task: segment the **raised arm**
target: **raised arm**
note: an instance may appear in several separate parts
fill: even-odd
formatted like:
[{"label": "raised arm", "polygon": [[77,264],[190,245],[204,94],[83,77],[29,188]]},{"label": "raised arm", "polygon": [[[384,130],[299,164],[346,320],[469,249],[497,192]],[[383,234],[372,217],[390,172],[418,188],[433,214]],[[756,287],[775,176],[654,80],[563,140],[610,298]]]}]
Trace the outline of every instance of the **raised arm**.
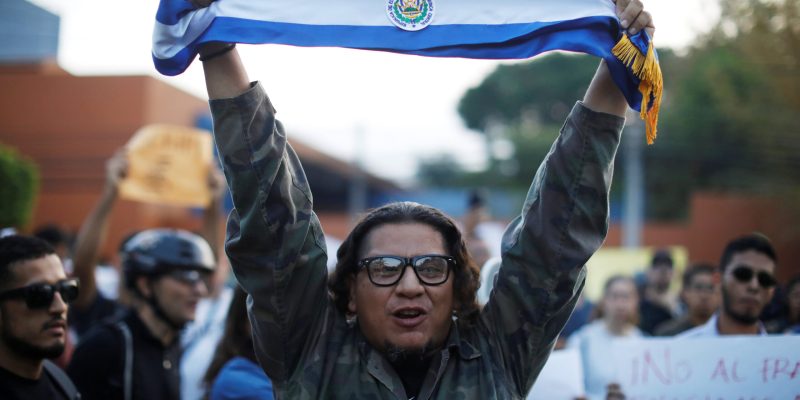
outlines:
[{"label": "raised arm", "polygon": [[[221,237],[220,238],[223,204],[223,199],[227,191],[227,187],[224,176],[217,167],[212,165],[209,169],[207,184],[212,195],[211,202],[204,212],[203,226],[201,234],[209,244],[216,260],[220,261]],[[215,269],[209,294],[213,299],[219,294],[227,279],[230,269],[227,263],[218,263],[217,268]]]},{"label": "raised arm", "polygon": [[[502,265],[492,295],[481,315],[483,326],[489,336],[495,338],[495,348],[513,379],[513,383],[521,396],[527,392],[544,364],[558,335],[572,311],[585,281],[585,263],[604,241],[608,228],[608,198],[613,170],[613,162],[624,121],[625,99],[611,80],[608,70],[603,63],[598,70],[582,102],[575,105],[550,151],[536,173],[519,217],[512,222],[503,237],[502,250]],[[626,1],[623,11],[642,3]]]},{"label": "raised arm", "polygon": [[127,162],[126,153],[124,148],[117,151],[106,163],[106,177],[104,189],[97,203],[83,222],[76,240],[75,251],[73,257],[74,274],[80,281],[81,289],[78,297],[73,304],[77,309],[84,309],[90,306],[97,296],[97,289],[95,277],[95,270],[99,257],[99,253],[105,242],[107,235],[110,214],[117,199],[119,183],[127,173]]},{"label": "raised arm", "polygon": [[[627,109],[627,102],[613,81],[606,63],[602,61],[583,99],[583,104],[591,110],[598,112],[624,117]],[[623,28],[630,34],[634,34],[644,29],[651,38],[654,36],[655,28],[652,17],[649,12],[645,11],[641,0],[615,0],[617,15]]]},{"label": "raised arm", "polygon": [[[275,118],[275,111],[260,84],[249,82],[235,48],[203,62],[214,123],[214,135],[226,178],[231,189],[234,207],[228,222],[225,248],[238,282],[253,299],[249,309],[257,358],[277,387],[287,380],[299,363],[304,346],[319,333],[319,324],[328,305],[326,282],[327,276],[325,246],[319,221],[313,211],[311,193],[298,158],[287,142],[284,130]],[[214,45],[202,50],[206,56],[224,50],[226,45]]]},{"label": "raised arm", "polygon": [[207,61],[203,62],[203,66],[207,90],[210,100],[232,98],[244,93],[250,86],[250,82],[247,73],[235,48],[231,49],[230,51],[224,52],[230,44],[222,43],[212,43],[205,46],[201,51],[200,57],[206,57],[223,52],[221,55],[218,55]]}]

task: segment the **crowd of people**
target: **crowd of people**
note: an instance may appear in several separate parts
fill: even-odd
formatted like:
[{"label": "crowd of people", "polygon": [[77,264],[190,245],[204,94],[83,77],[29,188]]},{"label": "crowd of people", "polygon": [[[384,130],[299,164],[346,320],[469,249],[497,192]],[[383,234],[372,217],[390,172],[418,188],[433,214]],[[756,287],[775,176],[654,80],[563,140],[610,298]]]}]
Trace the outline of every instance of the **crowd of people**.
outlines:
[{"label": "crowd of people", "polygon": [[[582,101],[575,105],[553,147],[536,174],[520,215],[509,224],[492,279],[481,281],[481,267],[489,252],[474,234],[485,204],[476,196],[462,226],[436,208],[410,202],[392,203],[367,212],[339,247],[335,269],[328,274],[326,244],[301,165],[261,84],[250,81],[233,44],[211,43],[201,53],[213,119],[215,140],[235,206],[228,220],[225,255],[221,255],[218,224],[225,184],[215,170],[205,183],[216,196],[206,212],[203,232],[195,233],[164,227],[134,232],[118,244],[121,290],[103,291],[96,275],[119,185],[128,168],[124,149],[108,161],[105,189],[72,242],[52,227],[32,236],[10,235],[0,239],[0,392],[7,399],[305,399],[351,398],[456,399],[525,398],[555,346],[580,349],[585,364],[587,396],[619,399],[625,395],[603,366],[614,338],[677,335],[687,338],[727,335],[765,335],[769,332],[796,333],[800,330],[800,286],[795,278],[784,290],[788,311],[762,323],[761,315],[776,291],[777,257],[767,238],[756,233],[731,240],[718,266],[694,265],[685,272],[679,297],[672,294],[673,259],[668,251],[657,251],[643,277],[614,276],[605,283],[603,295],[596,305],[581,296],[587,261],[602,244],[608,229],[608,191],[627,104],[602,62]],[[652,19],[638,0],[617,0],[617,10],[627,29],[653,31]],[[482,282],[493,289],[479,300],[478,289]],[[204,7],[209,1],[191,2]],[[231,268],[237,280],[228,279]]]},{"label": "crowd of people", "polygon": [[[118,179],[110,178],[107,189],[73,241],[67,233],[52,225],[36,230],[32,236],[12,235],[0,239],[0,310],[2,317],[0,344],[0,385],[10,398],[76,398],[79,391],[84,399],[267,399],[273,397],[273,384],[259,364],[247,309],[247,293],[234,280],[219,276],[225,262],[203,236],[175,229],[150,229],[135,233],[120,243],[122,298],[107,298],[98,288],[94,278],[99,268],[98,260]],[[775,276],[778,258],[768,239],[758,233],[733,239],[724,250],[718,265],[699,263],[685,268],[678,293],[667,289],[673,280],[674,262],[669,250],[657,250],[643,273],[634,276],[616,275],[608,279],[596,304],[581,296],[554,347],[579,349],[584,367],[587,398],[610,398],[621,391],[606,363],[613,355],[612,341],[621,338],[666,337],[690,338],[735,335],[800,334],[800,276],[779,288]],[[370,231],[397,218],[396,214],[413,210],[420,205],[404,204],[409,210],[382,209],[363,230]],[[419,360],[400,353],[391,365],[396,368],[419,368]],[[118,153],[108,163],[109,177],[124,176]],[[393,285],[404,285],[402,273],[396,278],[368,274],[367,282],[385,284],[377,279],[400,279]],[[497,274],[499,266],[489,259],[480,274]],[[358,319],[350,299],[343,307],[343,313]],[[481,290],[493,289],[496,277],[489,281],[483,280]],[[415,268],[417,279],[424,284],[427,275]],[[346,260],[354,259],[345,249],[339,253]],[[343,246],[359,248],[350,239]],[[405,261],[414,267],[415,259]]]}]

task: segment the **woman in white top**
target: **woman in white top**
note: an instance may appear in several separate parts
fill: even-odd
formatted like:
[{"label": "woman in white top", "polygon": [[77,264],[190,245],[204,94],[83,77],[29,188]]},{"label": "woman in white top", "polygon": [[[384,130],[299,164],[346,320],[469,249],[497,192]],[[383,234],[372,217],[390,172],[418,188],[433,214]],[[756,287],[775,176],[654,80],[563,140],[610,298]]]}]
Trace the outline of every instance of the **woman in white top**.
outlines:
[{"label": "woman in white top", "polygon": [[610,361],[614,356],[612,348],[612,341],[621,338],[635,338],[644,336],[637,327],[638,319],[638,295],[634,281],[631,277],[617,275],[608,279],[604,287],[603,295],[596,309],[597,317],[594,321],[572,334],[568,339],[567,346],[580,348],[583,363],[586,391],[587,396],[591,399],[605,399],[607,386],[615,381],[615,372]]}]

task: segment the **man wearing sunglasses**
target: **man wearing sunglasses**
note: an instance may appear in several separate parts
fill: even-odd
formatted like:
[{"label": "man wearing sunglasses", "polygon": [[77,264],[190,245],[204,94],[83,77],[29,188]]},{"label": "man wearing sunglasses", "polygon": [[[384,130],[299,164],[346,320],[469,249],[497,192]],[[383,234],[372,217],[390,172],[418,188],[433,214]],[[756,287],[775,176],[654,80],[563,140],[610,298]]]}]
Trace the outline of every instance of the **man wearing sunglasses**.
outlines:
[{"label": "man wearing sunglasses", "polygon": [[770,242],[765,236],[758,234],[750,234],[733,240],[727,244],[720,261],[722,300],[722,309],[703,325],[683,333],[680,337],[711,337],[725,335],[766,335],[767,333],[759,318],[762,311],[772,299],[777,282],[774,276],[777,260],[775,252]]},{"label": "man wearing sunglasses", "polygon": [[67,279],[61,261],[53,248],[41,239],[16,235],[0,238],[0,397],[5,400],[26,399],[75,399],[79,397],[74,386],[65,373],[46,359],[58,357],[64,351],[67,332],[67,317],[68,304],[78,296],[78,282],[74,279]]},{"label": "man wearing sunglasses", "polygon": [[127,400],[168,400],[180,398],[180,363],[181,349],[179,335],[184,326],[194,319],[198,301],[208,294],[210,280],[216,264],[211,248],[203,238],[190,232],[171,229],[149,229],[136,234],[123,244],[121,255],[126,284],[132,294],[132,309],[120,317],[89,331],[76,350],[68,369],[70,375],[86,400],[122,399]]}]

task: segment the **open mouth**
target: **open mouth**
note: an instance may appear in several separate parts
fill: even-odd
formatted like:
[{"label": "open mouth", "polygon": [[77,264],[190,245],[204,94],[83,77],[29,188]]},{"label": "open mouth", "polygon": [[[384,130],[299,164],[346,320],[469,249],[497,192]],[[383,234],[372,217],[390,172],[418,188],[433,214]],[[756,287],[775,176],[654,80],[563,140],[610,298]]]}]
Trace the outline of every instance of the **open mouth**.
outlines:
[{"label": "open mouth", "polygon": [[393,315],[398,318],[405,319],[410,319],[418,317],[424,313],[420,310],[413,309],[415,310],[408,309],[410,310],[401,310],[394,313]]},{"label": "open mouth", "polygon": [[392,313],[395,323],[402,327],[407,328],[413,328],[422,323],[425,319],[427,315],[424,310],[417,308],[405,308],[396,311]]}]

